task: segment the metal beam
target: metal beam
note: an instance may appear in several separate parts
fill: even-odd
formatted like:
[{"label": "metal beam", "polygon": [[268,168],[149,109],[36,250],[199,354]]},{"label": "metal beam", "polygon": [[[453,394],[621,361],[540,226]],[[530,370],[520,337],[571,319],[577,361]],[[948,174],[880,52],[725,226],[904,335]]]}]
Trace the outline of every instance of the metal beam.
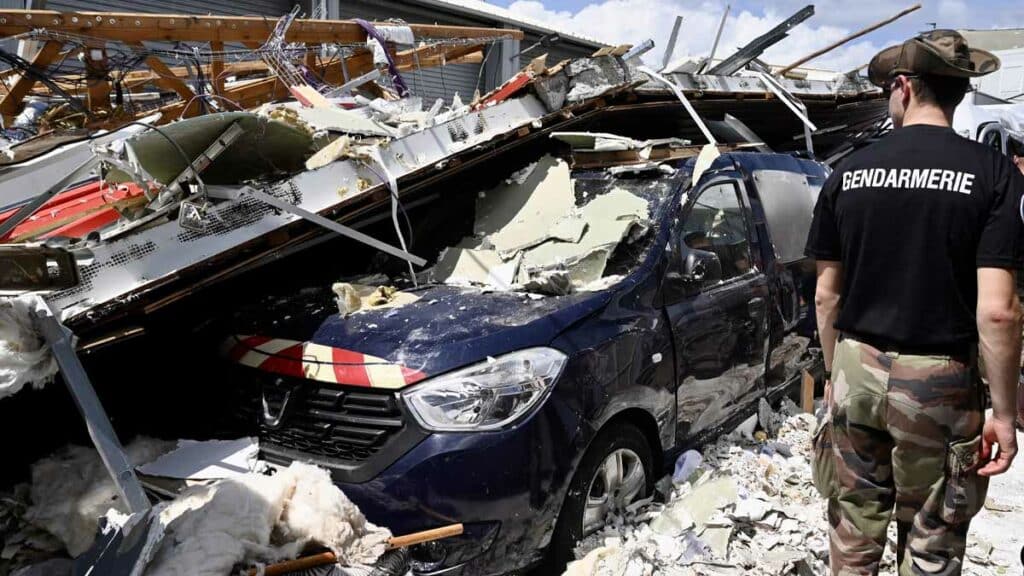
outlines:
[{"label": "metal beam", "polygon": [[706,125],[697,113],[680,88],[670,80],[645,66],[641,66],[638,70],[665,85],[675,94],[710,144],[716,145],[717,141]]},{"label": "metal beam", "polygon": [[672,29],[668,43],[663,56],[662,69],[666,67],[671,60],[671,56],[674,50],[677,40],[678,34],[683,18],[682,16],[677,16]]},{"label": "metal beam", "polygon": [[70,185],[79,181],[85,173],[98,164],[98,159],[93,156],[84,161],[45,191],[36,196],[0,225],[0,238],[4,237],[26,219],[33,214],[52,197],[66,189]]},{"label": "metal beam", "polygon": [[817,127],[810,119],[808,115],[806,105],[800,100],[791,94],[773,77],[769,74],[764,72],[757,72],[757,75],[769,90],[775,94],[794,114],[804,124],[804,133],[807,149],[812,158],[814,155],[812,132],[817,131]]},{"label": "metal beam", "polygon": [[292,214],[339,234],[368,245],[381,251],[406,261],[417,266],[424,266],[427,261],[420,257],[413,255],[345,225],[339,223],[284,201],[276,197],[251,187],[246,187],[238,192],[238,196],[248,195],[273,207]]},{"label": "metal beam", "polygon": [[727,20],[728,15],[731,9],[731,5],[727,5],[717,30],[715,39],[705,66],[709,65],[712,63],[716,53],[723,30]]},{"label": "metal beam", "polygon": [[710,69],[707,73],[714,75],[730,75],[746,66],[749,62],[758,57],[767,49],[788,36],[788,31],[814,15],[815,10],[813,5],[808,5],[763,35],[753,40],[717,65]]},{"label": "metal beam", "polygon": [[52,351],[68,388],[86,424],[88,432],[103,462],[131,513],[145,512],[151,505],[120,442],[79,358],[75,352],[73,332],[61,323],[41,296],[35,296],[33,311],[37,328],[46,340]]}]

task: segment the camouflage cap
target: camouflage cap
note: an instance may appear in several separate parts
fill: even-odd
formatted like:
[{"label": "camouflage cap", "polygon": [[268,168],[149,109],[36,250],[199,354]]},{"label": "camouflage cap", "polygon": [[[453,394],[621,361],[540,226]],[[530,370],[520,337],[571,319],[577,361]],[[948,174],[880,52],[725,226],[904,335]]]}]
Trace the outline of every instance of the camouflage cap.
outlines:
[{"label": "camouflage cap", "polygon": [[873,84],[884,87],[894,76],[901,74],[921,74],[960,77],[978,77],[1000,69],[1000,59],[988,51],[969,47],[965,39],[957,31],[940,29],[931,31],[910,39],[901,44],[884,49],[871,60],[868,70],[869,79]]}]

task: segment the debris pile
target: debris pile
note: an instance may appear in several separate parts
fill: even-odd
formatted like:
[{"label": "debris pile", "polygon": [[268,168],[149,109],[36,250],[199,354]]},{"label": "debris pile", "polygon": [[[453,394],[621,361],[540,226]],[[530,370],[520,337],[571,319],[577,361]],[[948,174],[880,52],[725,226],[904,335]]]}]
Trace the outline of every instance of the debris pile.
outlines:
[{"label": "debris pile", "polygon": [[[817,420],[786,399],[779,412],[763,409],[743,427],[761,426],[749,439],[741,428],[703,447],[703,454],[692,450],[679,458],[677,473],[657,483],[658,496],[632,504],[605,528],[583,540],[575,550],[578,560],[568,565],[565,576],[604,576],[661,575],[674,576],[748,574],[771,575],[796,574],[803,576],[828,574],[829,541],[825,503],[812,486],[810,467],[810,440]],[[963,574],[974,576],[993,576],[1007,570],[992,557],[992,545],[970,536]],[[889,526],[889,541],[880,574],[895,575],[896,522]],[[778,436],[769,436],[765,430],[778,426]]]},{"label": "debris pile", "polygon": [[[371,566],[386,552],[391,533],[368,522],[356,506],[335,486],[327,471],[298,461],[271,474],[265,464],[254,466],[255,444],[250,440],[198,442],[182,440],[176,450],[173,442],[141,438],[125,447],[130,460],[141,473],[168,473],[190,477],[179,494],[154,506],[150,525],[138,527],[146,531],[141,556],[145,574],[152,576],[196,575],[224,576],[239,566],[266,564],[299,557],[307,549],[329,549],[343,566]],[[20,484],[0,500],[0,567],[12,570],[79,556],[91,549],[101,526],[124,526],[129,512],[95,450],[70,445],[33,465],[31,484]],[[237,469],[228,469],[236,459]]]},{"label": "debris pile", "polygon": [[295,462],[271,476],[255,474],[221,480],[213,484],[191,488],[172,501],[158,505],[154,513],[158,515],[157,525],[151,529],[150,539],[157,541],[146,575],[152,576],[174,576],[181,575],[220,576],[231,573],[235,566],[271,563],[297,557],[311,544],[330,548],[342,565],[372,565],[385,551],[391,532],[367,522],[364,516],[332,482],[327,471],[307,464]]}]

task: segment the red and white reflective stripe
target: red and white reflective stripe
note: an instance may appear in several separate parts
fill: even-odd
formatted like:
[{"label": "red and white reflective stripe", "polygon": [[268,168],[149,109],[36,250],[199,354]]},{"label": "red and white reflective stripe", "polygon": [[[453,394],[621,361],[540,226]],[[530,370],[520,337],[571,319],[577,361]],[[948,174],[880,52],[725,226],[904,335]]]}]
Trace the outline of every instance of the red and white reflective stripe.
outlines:
[{"label": "red and white reflective stripe", "polygon": [[307,342],[283,339],[276,339],[258,336],[238,336],[236,341],[226,350],[229,359],[240,364],[273,373],[331,383],[378,388],[400,389],[426,378],[425,373],[380,358],[353,351]]}]

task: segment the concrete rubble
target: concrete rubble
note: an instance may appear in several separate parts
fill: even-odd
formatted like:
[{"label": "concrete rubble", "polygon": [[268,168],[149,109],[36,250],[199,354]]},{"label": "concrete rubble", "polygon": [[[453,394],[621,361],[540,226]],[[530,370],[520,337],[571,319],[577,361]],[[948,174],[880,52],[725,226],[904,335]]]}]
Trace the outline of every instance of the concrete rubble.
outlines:
[{"label": "concrete rubble", "polygon": [[[614,517],[607,527],[583,540],[576,550],[577,561],[568,565],[564,576],[703,575],[755,574],[769,576],[792,574],[803,575],[828,575],[828,529],[825,504],[812,485],[810,467],[810,439],[817,422],[812,414],[803,413],[786,398],[779,411],[762,409],[750,422],[770,420],[779,433],[770,436],[761,428],[749,439],[739,429],[680,458],[680,462],[703,460],[684,478],[667,476],[657,483],[655,496],[627,507],[625,514]],[[1009,573],[1012,559],[995,555],[993,545],[974,534],[970,535],[963,574],[970,576],[992,576]],[[895,523],[890,525],[889,543],[880,574],[895,576]]]}]

